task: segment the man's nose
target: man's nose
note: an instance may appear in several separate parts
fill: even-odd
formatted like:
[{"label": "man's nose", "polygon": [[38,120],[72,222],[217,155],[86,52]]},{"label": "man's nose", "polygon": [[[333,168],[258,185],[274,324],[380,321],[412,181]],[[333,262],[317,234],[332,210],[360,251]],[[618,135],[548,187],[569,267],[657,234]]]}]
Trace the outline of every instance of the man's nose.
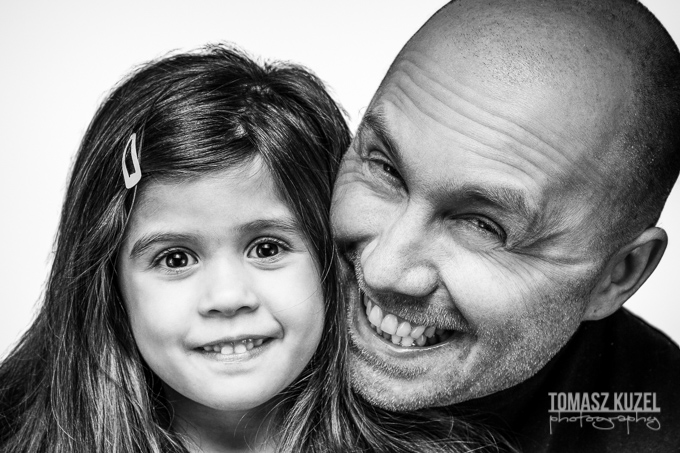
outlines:
[{"label": "man's nose", "polygon": [[205,290],[199,305],[199,311],[203,316],[214,317],[230,317],[254,311],[258,308],[260,303],[253,286],[252,276],[238,258],[237,259],[223,260],[215,265],[211,272],[206,275]]},{"label": "man's nose", "polygon": [[412,297],[425,297],[437,289],[439,281],[438,271],[432,257],[432,245],[429,237],[431,233],[427,220],[426,213],[419,209],[408,207],[404,211],[385,221],[382,226],[382,230],[366,246],[361,254],[361,262],[364,280],[369,289],[379,292],[397,293]]}]

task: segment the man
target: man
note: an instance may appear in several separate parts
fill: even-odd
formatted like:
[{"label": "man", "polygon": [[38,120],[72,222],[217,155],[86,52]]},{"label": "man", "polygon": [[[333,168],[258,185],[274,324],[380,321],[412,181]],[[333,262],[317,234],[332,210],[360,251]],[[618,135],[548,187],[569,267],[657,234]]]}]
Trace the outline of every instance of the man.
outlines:
[{"label": "man", "polygon": [[676,46],[657,20],[641,5],[629,0],[458,0],[447,5],[428,21],[400,52],[369,106],[337,179],[332,213],[336,238],[352,273],[349,306],[352,385],[374,405],[399,410],[452,405],[455,411],[475,415],[514,440],[527,451],[634,451],[644,447],[666,452],[680,447],[680,350],[671,340],[621,307],[654,271],[667,245],[666,233],[655,224],[680,168],[680,57]]}]

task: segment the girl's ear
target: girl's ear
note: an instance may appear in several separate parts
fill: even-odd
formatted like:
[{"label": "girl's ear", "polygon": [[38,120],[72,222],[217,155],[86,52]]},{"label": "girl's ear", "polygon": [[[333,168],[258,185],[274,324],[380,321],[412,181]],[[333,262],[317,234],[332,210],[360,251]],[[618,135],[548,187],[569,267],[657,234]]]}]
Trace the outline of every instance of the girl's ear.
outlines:
[{"label": "girl's ear", "polygon": [[664,254],[668,241],[666,232],[662,228],[653,227],[646,230],[631,242],[621,248],[609,261],[601,278],[591,295],[583,320],[595,320],[604,318],[610,315],[620,308],[641,286],[653,272]]}]

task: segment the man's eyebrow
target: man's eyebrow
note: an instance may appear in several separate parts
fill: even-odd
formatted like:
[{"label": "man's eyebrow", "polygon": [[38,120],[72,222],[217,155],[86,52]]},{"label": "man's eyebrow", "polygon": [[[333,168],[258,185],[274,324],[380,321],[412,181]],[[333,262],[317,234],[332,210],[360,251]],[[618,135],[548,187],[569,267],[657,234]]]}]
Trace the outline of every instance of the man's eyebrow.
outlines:
[{"label": "man's eyebrow", "polygon": [[[463,194],[465,198],[485,204],[495,206],[529,220],[536,218],[536,213],[527,201],[526,194],[522,191],[511,187],[486,186],[482,187],[469,185],[465,185],[456,191]],[[387,149],[397,165],[402,169],[401,154],[398,145],[389,132],[384,115],[380,111],[370,110],[365,113],[359,129],[359,137],[361,141],[361,134],[369,131],[376,135]]]},{"label": "man's eyebrow", "polygon": [[381,112],[374,110],[369,110],[365,113],[360,126],[358,136],[361,143],[363,138],[362,134],[371,131],[382,143],[390,157],[393,159],[395,165],[399,168],[403,168],[402,155],[397,141],[393,138],[389,131],[385,117]]},{"label": "man's eyebrow", "polygon": [[458,191],[465,198],[474,202],[495,206],[529,221],[533,222],[537,214],[527,201],[526,194],[521,190],[509,187],[487,186],[480,187],[480,186],[463,185]]},{"label": "man's eyebrow", "polygon": [[158,243],[173,242],[180,242],[187,243],[185,242],[195,241],[195,236],[187,234],[177,233],[150,233],[142,236],[135,242],[130,252],[130,258],[134,259],[140,256],[153,245]]}]

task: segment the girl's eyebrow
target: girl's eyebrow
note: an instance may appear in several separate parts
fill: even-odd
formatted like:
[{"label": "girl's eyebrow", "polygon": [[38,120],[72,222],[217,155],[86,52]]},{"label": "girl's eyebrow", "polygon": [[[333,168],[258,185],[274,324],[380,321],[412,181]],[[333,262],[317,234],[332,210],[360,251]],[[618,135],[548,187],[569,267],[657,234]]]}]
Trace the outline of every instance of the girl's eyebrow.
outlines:
[{"label": "girl's eyebrow", "polygon": [[133,259],[138,257],[154,244],[161,242],[187,242],[195,239],[195,236],[179,233],[152,233],[144,235],[135,242],[130,252],[130,258]]},{"label": "girl's eyebrow", "polygon": [[[296,220],[289,218],[278,218],[274,219],[258,219],[238,226],[236,230],[237,234],[242,234],[255,231],[270,230],[275,230],[290,234],[300,234],[299,224]],[[150,233],[142,236],[135,242],[130,252],[130,258],[134,259],[140,256],[153,245],[157,243],[172,242],[191,242],[196,240],[196,236],[188,234],[176,233]]]},{"label": "girl's eyebrow", "polygon": [[246,232],[274,229],[279,230],[291,234],[299,234],[300,230],[298,222],[292,218],[284,217],[282,218],[264,219],[260,219],[249,222],[239,226],[236,230],[240,233],[248,233]]}]

